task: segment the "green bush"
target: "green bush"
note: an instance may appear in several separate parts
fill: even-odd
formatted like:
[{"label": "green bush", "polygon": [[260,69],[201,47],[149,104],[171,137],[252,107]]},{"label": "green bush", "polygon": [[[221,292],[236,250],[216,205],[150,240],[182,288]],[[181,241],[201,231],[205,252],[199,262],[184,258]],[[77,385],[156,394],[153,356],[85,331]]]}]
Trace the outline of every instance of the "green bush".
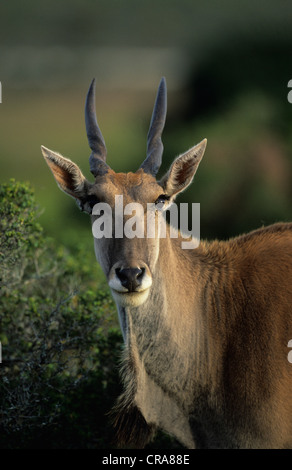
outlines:
[{"label": "green bush", "polygon": [[28,185],[11,180],[0,187],[0,287],[1,291],[0,313],[2,356],[0,390],[0,442],[2,448],[27,448],[31,447],[64,448],[108,447],[111,443],[111,425],[106,416],[119,392],[118,372],[117,368],[121,346],[121,337],[114,306],[107,289],[99,287],[95,268],[88,269],[88,246],[75,246],[74,252],[68,251],[63,246],[56,247],[50,239],[46,238],[37,220],[39,212],[36,206],[32,189]]}]

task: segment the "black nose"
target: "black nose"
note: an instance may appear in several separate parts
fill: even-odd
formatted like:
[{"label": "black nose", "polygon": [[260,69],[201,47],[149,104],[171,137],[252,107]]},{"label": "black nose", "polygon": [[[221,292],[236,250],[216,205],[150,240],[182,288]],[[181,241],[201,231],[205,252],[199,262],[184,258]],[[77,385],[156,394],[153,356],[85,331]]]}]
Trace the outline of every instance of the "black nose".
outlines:
[{"label": "black nose", "polygon": [[130,291],[128,292],[133,292],[141,285],[143,276],[145,269],[143,268],[124,268],[122,269],[117,269],[116,272],[117,275],[120,280],[122,285]]}]

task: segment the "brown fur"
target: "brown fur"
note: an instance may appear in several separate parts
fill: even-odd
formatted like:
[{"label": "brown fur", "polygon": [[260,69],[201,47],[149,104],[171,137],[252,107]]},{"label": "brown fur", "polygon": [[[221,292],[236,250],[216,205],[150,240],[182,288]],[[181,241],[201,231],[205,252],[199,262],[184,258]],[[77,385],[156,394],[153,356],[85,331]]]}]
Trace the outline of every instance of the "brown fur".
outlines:
[{"label": "brown fur", "polygon": [[[193,437],[197,447],[271,447],[279,448],[290,447],[292,442],[292,402],[291,398],[292,374],[291,365],[287,360],[287,344],[292,335],[291,309],[292,295],[292,224],[277,224],[225,242],[202,243],[199,249],[193,251],[190,259],[170,240],[164,241],[167,246],[176,246],[177,253],[161,249],[160,267],[165,289],[168,293],[168,317],[161,322],[168,338],[159,337],[161,345],[149,337],[147,327],[154,333],[160,326],[150,313],[141,326],[137,318],[136,332],[132,326],[136,345],[132,344],[132,349],[137,353],[135,381],[131,379],[131,373],[125,383],[127,393],[129,384],[133,385],[139,375],[145,375],[147,353],[160,347],[168,352],[159,360],[146,372],[170,401],[180,407],[188,418]],[[176,270],[184,273],[184,277],[176,278],[174,283],[171,274],[175,275]],[[173,341],[173,353],[165,347]],[[157,393],[149,397],[149,402],[157,400]],[[136,311],[128,314],[133,318],[138,316]],[[139,336],[140,327],[145,338]],[[123,431],[130,435],[130,428]],[[138,359],[144,356],[144,364]]]}]

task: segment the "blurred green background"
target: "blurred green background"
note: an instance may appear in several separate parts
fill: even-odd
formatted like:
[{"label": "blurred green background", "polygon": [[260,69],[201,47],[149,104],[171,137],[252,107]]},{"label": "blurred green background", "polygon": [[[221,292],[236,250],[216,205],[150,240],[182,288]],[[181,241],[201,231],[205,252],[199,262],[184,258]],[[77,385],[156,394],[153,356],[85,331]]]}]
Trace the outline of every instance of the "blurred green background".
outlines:
[{"label": "blurred green background", "polygon": [[12,177],[24,181],[30,181],[35,188],[37,199],[42,209],[41,222],[49,235],[73,244],[76,236],[89,240],[91,235],[87,216],[78,212],[74,202],[59,191],[41,155],[40,144],[56,150],[78,163],[87,177],[91,178],[88,163],[89,152],[84,125],[84,101],[88,87],[93,77],[97,79],[97,117],[108,147],[108,163],[117,171],[135,171],[145,157],[146,136],[159,79],[164,75],[168,84],[168,118],[163,138],[165,149],[161,175],[167,169],[175,156],[207,136],[208,142],[207,151],[191,188],[180,197],[179,201],[201,202],[201,236],[205,238],[225,238],[278,220],[291,220],[292,118],[292,105],[288,101],[288,82],[292,77],[292,4],[287,2],[224,1],[160,0],[139,1],[135,0],[71,0],[43,2],[17,1],[0,3],[0,78],[2,85],[2,101],[0,108],[0,183]]}]

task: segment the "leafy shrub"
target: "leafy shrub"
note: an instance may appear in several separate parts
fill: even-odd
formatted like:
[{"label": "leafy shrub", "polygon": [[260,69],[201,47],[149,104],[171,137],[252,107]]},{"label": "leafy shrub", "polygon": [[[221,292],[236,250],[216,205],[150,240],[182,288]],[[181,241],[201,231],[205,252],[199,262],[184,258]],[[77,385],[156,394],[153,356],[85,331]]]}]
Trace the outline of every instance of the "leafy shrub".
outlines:
[{"label": "leafy shrub", "polygon": [[32,190],[28,185],[11,180],[8,184],[0,185],[0,315],[2,355],[0,390],[0,442],[2,448],[47,447],[108,447],[111,443],[111,427],[106,415],[113,403],[119,388],[117,368],[121,345],[121,337],[114,306],[107,290],[96,287],[97,278],[86,263],[88,247],[82,245],[76,246],[74,252],[69,252],[61,246],[55,247],[52,240],[48,239],[37,221],[38,211]]}]

